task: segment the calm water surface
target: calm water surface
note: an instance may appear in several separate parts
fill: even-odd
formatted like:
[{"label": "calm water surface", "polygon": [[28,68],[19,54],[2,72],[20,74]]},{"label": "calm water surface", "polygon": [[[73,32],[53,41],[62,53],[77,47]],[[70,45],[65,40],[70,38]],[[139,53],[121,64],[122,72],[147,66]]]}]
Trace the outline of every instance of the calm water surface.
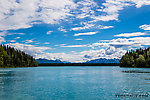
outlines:
[{"label": "calm water surface", "polygon": [[0,100],[61,100],[59,99],[66,100],[70,99],[79,100],[106,100],[119,99],[117,100],[124,99],[130,99],[135,100],[139,99],[144,100],[149,100],[150,98],[150,69],[140,68],[121,68],[117,66],[109,66],[93,67],[95,66],[89,67],[83,67],[76,66],[72,67],[45,67],[23,68],[12,68],[0,69]]}]

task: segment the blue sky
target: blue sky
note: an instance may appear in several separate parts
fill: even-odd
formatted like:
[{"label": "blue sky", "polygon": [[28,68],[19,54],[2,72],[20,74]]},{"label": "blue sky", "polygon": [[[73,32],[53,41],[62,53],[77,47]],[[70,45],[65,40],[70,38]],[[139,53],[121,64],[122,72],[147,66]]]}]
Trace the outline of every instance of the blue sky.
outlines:
[{"label": "blue sky", "polygon": [[55,60],[55,59],[59,59],[63,61],[76,62],[84,62],[90,60],[102,58],[112,59],[116,58],[119,59],[128,50],[139,48],[150,47],[150,0],[35,0],[1,0],[0,3],[0,42],[7,45],[14,47],[27,53],[37,58],[43,58]]}]

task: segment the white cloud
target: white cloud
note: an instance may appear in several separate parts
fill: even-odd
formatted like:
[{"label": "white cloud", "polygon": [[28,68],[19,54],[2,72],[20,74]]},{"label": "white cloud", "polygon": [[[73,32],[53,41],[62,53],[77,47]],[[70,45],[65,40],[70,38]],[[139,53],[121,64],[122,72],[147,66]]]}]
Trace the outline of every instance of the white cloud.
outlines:
[{"label": "white cloud", "polygon": [[5,42],[7,41],[2,37],[0,37],[0,43]]},{"label": "white cloud", "polygon": [[136,32],[132,33],[126,33],[115,35],[113,36],[118,37],[128,37],[137,36],[146,35],[146,33],[139,32]]},{"label": "white cloud", "polygon": [[25,35],[25,33],[10,33],[6,31],[2,31],[4,32],[0,32],[0,36],[1,36],[14,35],[16,34],[21,35]]},{"label": "white cloud", "polygon": [[53,45],[56,46],[60,46],[60,47],[68,44],[60,44],[58,45]]},{"label": "white cloud", "polygon": [[97,16],[96,15],[92,15],[91,18],[95,19],[95,21],[109,21],[114,20],[118,21],[119,19],[118,20],[119,15],[119,11],[125,9],[127,7],[135,5],[137,8],[143,7],[141,6],[146,5],[150,5],[150,1],[148,0],[105,0],[104,4],[103,2],[102,5],[98,10],[101,14]]},{"label": "white cloud", "polygon": [[121,38],[109,40],[101,40],[100,42],[94,43],[90,45],[89,44],[83,45],[73,45],[61,44],[56,46],[65,47],[91,47],[91,49],[89,50],[78,52],[72,51],[74,52],[66,53],[45,53],[37,55],[36,58],[43,58],[55,60],[56,59],[60,59],[61,61],[76,62],[85,62],[91,60],[102,58],[111,59],[115,59],[113,58],[119,59],[125,54],[127,50],[143,47],[141,46],[150,46],[150,37],[136,37],[132,38]]},{"label": "white cloud", "polygon": [[[102,49],[102,48],[98,50],[90,50],[86,51],[78,52],[73,51],[69,53],[47,53],[35,56],[37,57],[35,58],[44,58],[52,60],[60,59],[61,61],[74,62],[85,62],[91,60],[102,58],[111,59],[118,58],[116,59],[121,58],[122,55],[125,55],[123,54],[127,51],[119,48],[117,48],[117,49],[113,47],[109,47],[106,49]],[[88,57],[88,58],[86,57],[87,55]]]},{"label": "white cloud", "polygon": [[5,42],[6,42],[5,38],[4,37],[8,35],[16,35],[14,34],[24,35],[24,33],[10,33],[6,31],[2,31],[4,32],[0,32],[0,43]]},{"label": "white cloud", "polygon": [[83,27],[75,27],[70,29],[76,31],[80,30],[91,29],[89,28],[95,29],[93,28],[106,29],[113,28],[115,26],[108,26],[98,25],[98,26],[94,24],[89,24],[85,22],[84,22],[80,24],[83,24]]},{"label": "white cloud", "polygon": [[77,8],[75,12],[76,14],[76,18],[82,19],[87,17],[91,17],[89,16],[94,15],[94,10],[93,10],[97,5],[98,7],[97,3],[92,0],[81,0],[83,1],[78,1],[77,4]]},{"label": "white cloud", "polygon": [[58,28],[58,30],[63,32],[67,32],[66,28],[65,30],[63,26],[62,26]]},{"label": "white cloud", "polygon": [[65,47],[91,47],[91,49],[89,50],[78,52],[72,51],[74,52],[66,53],[45,53],[37,55],[36,58],[43,58],[50,59],[54,60],[59,59],[62,61],[73,62],[85,62],[91,60],[102,58],[111,59],[115,59],[113,58],[119,59],[125,54],[127,50],[129,50],[142,47],[143,46],[150,46],[150,37],[136,37],[132,38],[120,38],[109,40],[101,40],[100,42],[94,43],[90,45],[89,44],[83,45],[73,45],[61,44],[56,46]]},{"label": "white cloud", "polygon": [[76,31],[79,30],[88,29],[96,25],[92,24],[85,24],[85,26],[81,27],[75,27],[70,30],[72,30]]},{"label": "white cloud", "polygon": [[98,28],[103,29],[115,28],[113,27],[115,26],[105,26],[99,25]]},{"label": "white cloud", "polygon": [[19,39],[21,37],[15,37],[17,38],[13,38],[15,39]]},{"label": "white cloud", "polygon": [[13,35],[17,34],[21,35],[25,35],[25,33],[7,33],[7,35]]},{"label": "white cloud", "polygon": [[144,5],[150,5],[150,1],[148,0],[130,0],[135,3],[137,8],[139,8],[143,6]]},{"label": "white cloud", "polygon": [[44,54],[38,55],[36,56],[37,60],[39,58],[45,58],[50,60],[54,60],[58,59],[62,61],[73,62],[80,62],[87,61],[83,59],[85,58],[81,55],[72,54],[66,53],[46,53]]},{"label": "white cloud", "polygon": [[134,41],[136,43],[141,44],[139,45],[143,46],[141,45],[150,46],[150,37],[135,37],[133,38],[129,38],[129,40]]},{"label": "white cloud", "polygon": [[46,43],[42,43],[45,44],[51,44],[48,42],[44,42]]},{"label": "white cloud", "polygon": [[87,45],[61,45],[63,46],[59,46],[62,47],[87,47]]},{"label": "white cloud", "polygon": [[89,32],[85,33],[80,33],[74,34],[74,36],[87,35],[93,35],[97,33],[98,32]]},{"label": "white cloud", "polygon": [[53,48],[47,47],[39,47],[32,45],[27,44],[15,43],[8,43],[10,44],[6,44],[8,45],[22,51],[27,52],[25,53],[29,54],[33,56],[37,56],[39,54],[44,53],[45,50],[50,50]]},{"label": "white cloud", "polygon": [[14,29],[27,28],[32,27],[32,25],[39,21],[49,24],[53,24],[58,23],[63,19],[64,19],[71,15],[69,15],[70,10],[75,8],[76,6],[76,4],[71,0],[36,0],[23,0],[19,2],[18,2],[15,0],[7,0],[3,1],[0,1],[0,8],[1,6],[0,13],[0,30],[9,30]]},{"label": "white cloud", "polygon": [[5,31],[1,32],[0,31],[0,36],[6,36],[7,32]]},{"label": "white cloud", "polygon": [[150,37],[136,37],[132,38],[127,38],[129,39],[125,38],[121,38],[104,41],[102,41],[95,43],[94,43],[90,45],[88,46],[94,48],[95,48],[99,47],[97,48],[104,48],[112,46],[116,48],[125,48],[123,49],[138,48],[144,46],[150,46]]},{"label": "white cloud", "polygon": [[54,31],[49,31],[45,34],[49,35]]},{"label": "white cloud", "polygon": [[119,14],[113,14],[111,15],[106,15],[94,16],[90,17],[96,20],[93,21],[105,21],[118,20],[118,18]]},{"label": "white cloud", "polygon": [[[119,11],[124,9],[127,7],[131,6],[135,6],[138,8],[142,7],[144,5],[150,5],[150,1],[148,0],[106,0],[100,5],[96,2],[93,0],[86,0],[78,1],[74,2],[74,0],[29,0],[23,0],[19,2],[18,2],[15,0],[7,0],[3,1],[1,0],[0,3],[0,8],[1,6],[0,13],[0,30],[14,30],[22,28],[28,28],[33,26],[33,24],[39,24],[43,23],[50,24],[57,24],[64,21],[68,21],[68,23],[71,23],[71,21],[77,18],[78,19],[90,18],[94,19],[90,21],[96,22],[99,21],[103,21],[118,20],[119,15]],[[96,9],[99,12],[95,12]],[[74,28],[75,31],[78,28]],[[87,28],[85,27],[83,26],[83,28]],[[78,27],[79,29],[82,27]],[[92,23],[87,23],[90,24]],[[61,30],[64,31],[66,30]]]},{"label": "white cloud", "polygon": [[39,43],[34,43],[37,44],[41,44]]},{"label": "white cloud", "polygon": [[26,40],[21,42],[29,43],[36,42],[32,40]]},{"label": "white cloud", "polygon": [[9,42],[16,42],[16,40],[12,40]]},{"label": "white cloud", "polygon": [[84,40],[82,39],[74,39],[77,40]]},{"label": "white cloud", "polygon": [[144,30],[150,30],[150,25],[148,25],[145,24],[140,26],[138,27]]}]

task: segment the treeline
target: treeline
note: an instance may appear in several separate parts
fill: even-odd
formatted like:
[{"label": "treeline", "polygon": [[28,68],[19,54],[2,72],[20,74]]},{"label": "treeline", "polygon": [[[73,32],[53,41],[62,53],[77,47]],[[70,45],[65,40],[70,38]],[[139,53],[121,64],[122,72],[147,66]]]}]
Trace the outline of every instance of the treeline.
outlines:
[{"label": "treeline", "polygon": [[1,44],[0,47],[0,67],[34,67],[38,66],[38,62],[36,61],[35,60],[33,57],[27,54],[22,51],[16,49],[7,45],[8,46],[4,45]]},{"label": "treeline", "polygon": [[129,51],[121,58],[120,62],[120,66],[123,67],[137,67],[146,68],[150,68],[150,48],[144,49],[140,49],[142,48],[138,49],[134,51],[133,50]]}]

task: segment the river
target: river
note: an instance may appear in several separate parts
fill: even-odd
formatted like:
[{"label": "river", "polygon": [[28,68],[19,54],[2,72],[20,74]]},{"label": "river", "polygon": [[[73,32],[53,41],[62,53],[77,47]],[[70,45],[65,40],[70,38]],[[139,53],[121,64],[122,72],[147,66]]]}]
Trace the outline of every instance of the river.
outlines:
[{"label": "river", "polygon": [[118,66],[83,66],[55,67],[45,67],[40,66],[40,67],[15,68],[1,68],[0,71],[0,100],[61,100],[71,100],[104,100],[119,99],[117,100],[124,99],[130,99],[134,100],[141,99],[147,100],[150,99],[150,69],[142,68],[121,68]]}]

